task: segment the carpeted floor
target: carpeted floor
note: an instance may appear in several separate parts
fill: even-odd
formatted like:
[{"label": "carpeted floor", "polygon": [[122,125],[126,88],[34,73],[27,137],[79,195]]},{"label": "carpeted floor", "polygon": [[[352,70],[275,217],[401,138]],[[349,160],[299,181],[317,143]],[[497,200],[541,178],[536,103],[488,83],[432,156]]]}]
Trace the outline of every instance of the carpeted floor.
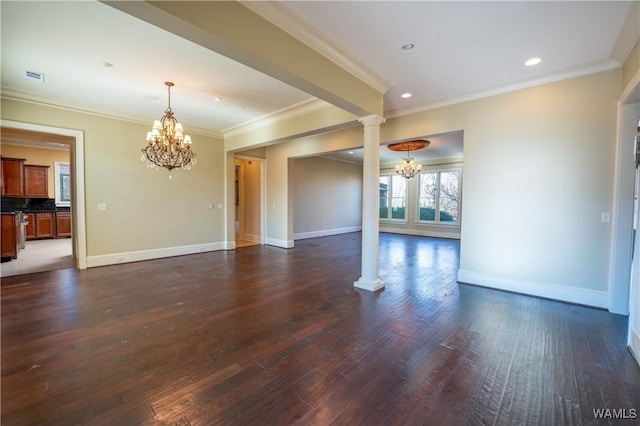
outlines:
[{"label": "carpeted floor", "polygon": [[60,269],[73,268],[74,266],[72,255],[72,241],[69,237],[64,239],[55,239],[27,241],[25,248],[20,251],[17,258],[0,264],[0,276],[4,277],[29,273]]}]

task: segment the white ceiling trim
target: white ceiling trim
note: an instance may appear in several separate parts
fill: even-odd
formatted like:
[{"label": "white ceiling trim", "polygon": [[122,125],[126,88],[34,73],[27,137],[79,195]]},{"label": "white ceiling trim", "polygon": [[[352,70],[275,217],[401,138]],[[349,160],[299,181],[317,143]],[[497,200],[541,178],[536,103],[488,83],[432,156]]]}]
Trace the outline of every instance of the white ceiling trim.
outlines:
[{"label": "white ceiling trim", "polygon": [[251,10],[327,58],[382,94],[386,93],[392,86],[383,79],[376,73],[367,67],[355,57],[307,23],[299,16],[284,6],[276,2],[256,1],[239,1],[246,7]]},{"label": "white ceiling trim", "polygon": [[584,66],[563,71],[564,72],[550,74],[488,89],[465,94],[440,100],[412,108],[389,111],[385,111],[385,118],[392,118],[461,103],[475,100],[524,89],[582,76],[622,67],[617,60],[609,58],[604,60],[595,62]]},{"label": "white ceiling trim", "polygon": [[[139,124],[148,125],[150,129],[154,121],[128,117],[121,115],[111,114],[95,110],[91,110],[75,105],[57,100],[53,103],[45,99],[32,96],[26,96],[11,90],[3,90],[0,98],[2,99],[19,101],[59,109],[75,112],[83,113],[106,118],[119,120]],[[225,136],[220,132],[213,130],[190,127],[184,130],[190,134],[197,134],[221,139]]]},{"label": "white ceiling trim", "polygon": [[224,136],[235,136],[246,133],[265,126],[274,125],[281,121],[293,118],[314,112],[325,108],[332,107],[332,105],[322,100],[316,98],[312,98],[294,105],[282,109],[236,126],[223,130]]}]

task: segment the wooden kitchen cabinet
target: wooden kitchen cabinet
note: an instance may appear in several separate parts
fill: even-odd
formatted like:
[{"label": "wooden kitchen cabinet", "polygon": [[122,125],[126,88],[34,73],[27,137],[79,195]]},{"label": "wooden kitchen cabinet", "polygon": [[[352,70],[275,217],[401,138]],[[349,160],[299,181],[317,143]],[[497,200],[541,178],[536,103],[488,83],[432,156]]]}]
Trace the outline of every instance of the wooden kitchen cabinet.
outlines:
[{"label": "wooden kitchen cabinet", "polygon": [[71,237],[71,212],[56,212],[56,238],[66,238]]},{"label": "wooden kitchen cabinet", "polygon": [[1,214],[1,251],[0,255],[3,257],[10,257],[14,259],[17,258],[19,248],[18,244],[19,232],[19,220],[17,215],[11,214]]},{"label": "wooden kitchen cabinet", "polygon": [[36,238],[40,239],[43,238],[55,238],[55,221],[53,212],[43,212],[41,213],[35,213],[35,226]]},{"label": "wooden kitchen cabinet", "polygon": [[[52,238],[57,238],[56,227],[57,218],[56,213],[50,212],[40,212],[38,213],[26,213],[26,218],[28,222],[25,231],[27,241],[28,240]],[[70,230],[69,235],[70,237]]]},{"label": "wooden kitchen cabinet", "polygon": [[31,198],[48,198],[48,172],[49,166],[33,165],[25,165],[23,166],[24,180],[24,196]]},{"label": "wooden kitchen cabinet", "polygon": [[24,176],[23,167],[24,159],[11,158],[3,157],[1,162],[2,166],[2,170],[1,177],[2,175],[1,195],[6,196],[20,197],[24,196],[23,187]]},{"label": "wooden kitchen cabinet", "polygon": [[26,219],[28,223],[27,224],[25,228],[25,235],[27,240],[31,240],[36,239],[36,230],[35,225],[36,227],[35,213],[26,213]]}]

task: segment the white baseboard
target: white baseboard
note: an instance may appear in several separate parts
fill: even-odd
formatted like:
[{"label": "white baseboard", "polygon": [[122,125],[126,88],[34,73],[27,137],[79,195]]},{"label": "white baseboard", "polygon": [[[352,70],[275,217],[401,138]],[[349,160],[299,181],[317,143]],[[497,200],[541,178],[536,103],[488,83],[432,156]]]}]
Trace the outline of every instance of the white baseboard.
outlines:
[{"label": "white baseboard", "polygon": [[261,243],[261,235],[247,234],[245,232],[243,240],[252,242],[257,243]]},{"label": "white baseboard", "polygon": [[292,240],[284,240],[272,238],[266,238],[265,244],[283,248],[293,248],[294,246],[294,241]]},{"label": "white baseboard", "polygon": [[638,364],[640,366],[640,331],[635,329],[631,324],[629,327],[629,347],[633,356]]},{"label": "white baseboard", "polygon": [[518,293],[573,303],[607,309],[608,303],[608,293],[604,291],[599,291],[575,287],[565,286],[557,284],[528,282],[513,280],[490,276],[480,273],[460,269],[458,272],[458,282],[476,285]]},{"label": "white baseboard", "polygon": [[224,247],[224,250],[232,250],[236,249],[236,245],[235,241],[227,241],[223,243]]},{"label": "white baseboard", "polygon": [[356,226],[352,227],[349,227],[332,229],[315,231],[299,233],[294,234],[294,240],[299,240],[313,238],[335,235],[354,232],[358,232],[362,230],[362,226]]},{"label": "white baseboard", "polygon": [[381,225],[379,228],[380,232],[384,232],[398,234],[412,235],[429,237],[440,238],[456,239],[460,240],[460,231],[449,231],[445,230],[441,231],[428,230],[416,229],[402,228],[398,228],[386,226]]},{"label": "white baseboard", "polygon": [[226,244],[221,241],[216,243],[209,243],[186,246],[173,247],[129,252],[123,252],[104,255],[92,256],[87,256],[87,267],[94,267],[140,261],[191,254],[221,250],[225,249]]}]

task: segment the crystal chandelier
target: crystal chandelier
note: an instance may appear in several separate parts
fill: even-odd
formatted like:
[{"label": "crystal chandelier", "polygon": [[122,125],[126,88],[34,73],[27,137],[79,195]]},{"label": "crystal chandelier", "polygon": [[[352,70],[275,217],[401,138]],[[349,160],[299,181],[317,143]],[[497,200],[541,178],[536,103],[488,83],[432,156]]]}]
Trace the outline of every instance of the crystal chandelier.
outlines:
[{"label": "crystal chandelier", "polygon": [[403,159],[401,163],[395,166],[396,173],[408,179],[413,178],[415,175],[420,173],[422,169],[422,165],[415,163],[414,159],[408,157],[405,159]]},{"label": "crystal chandelier", "polygon": [[147,167],[154,168],[160,167],[168,169],[170,171],[175,168],[182,168],[188,170],[196,163],[196,155],[191,149],[192,142],[190,136],[184,134],[182,124],[177,121],[171,108],[170,103],[170,90],[175,84],[171,82],[164,82],[168,89],[168,107],[163,117],[159,120],[155,120],[151,131],[147,133],[146,139],[148,143],[146,147],[141,151],[141,160],[147,162]]},{"label": "crystal chandelier", "polygon": [[410,151],[421,149],[427,147],[431,142],[427,140],[414,140],[405,142],[395,143],[388,146],[389,149],[395,151],[407,151],[407,158],[403,159],[401,163],[395,166],[396,173],[407,179],[411,179],[422,171],[422,165],[415,162],[414,159],[409,156]]}]

